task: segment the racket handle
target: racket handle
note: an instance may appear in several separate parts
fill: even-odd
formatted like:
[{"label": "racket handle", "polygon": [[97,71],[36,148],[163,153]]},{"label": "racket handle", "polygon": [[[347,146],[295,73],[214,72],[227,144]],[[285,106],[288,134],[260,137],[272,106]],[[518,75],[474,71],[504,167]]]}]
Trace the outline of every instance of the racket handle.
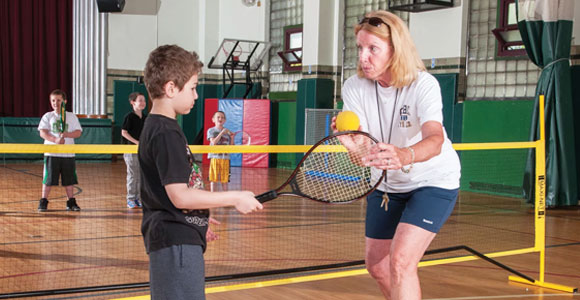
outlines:
[{"label": "racket handle", "polygon": [[275,199],[278,195],[276,191],[275,190],[271,190],[271,191],[266,192],[259,195],[255,197],[260,203],[264,203],[271,200]]}]

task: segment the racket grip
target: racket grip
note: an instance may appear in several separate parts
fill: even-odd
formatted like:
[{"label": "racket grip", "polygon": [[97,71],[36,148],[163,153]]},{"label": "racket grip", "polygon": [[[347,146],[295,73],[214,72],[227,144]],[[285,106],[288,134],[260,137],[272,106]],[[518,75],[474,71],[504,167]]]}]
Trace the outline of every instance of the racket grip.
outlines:
[{"label": "racket grip", "polygon": [[274,199],[277,198],[278,195],[275,189],[270,191],[266,192],[259,195],[255,197],[260,203],[264,203],[266,202]]}]

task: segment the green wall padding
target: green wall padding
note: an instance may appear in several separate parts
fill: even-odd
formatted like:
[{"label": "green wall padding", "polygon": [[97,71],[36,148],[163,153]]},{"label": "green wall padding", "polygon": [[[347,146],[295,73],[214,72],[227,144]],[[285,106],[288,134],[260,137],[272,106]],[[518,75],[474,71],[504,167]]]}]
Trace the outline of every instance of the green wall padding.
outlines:
[{"label": "green wall padding", "polygon": [[458,73],[451,73],[449,74],[432,74],[438,81],[440,86],[443,105],[443,125],[450,140],[456,143],[461,142],[460,130],[455,129],[457,125],[461,125],[461,120],[456,120],[456,118],[460,118],[463,114],[457,114],[456,110],[460,109],[457,105],[457,83]]},{"label": "green wall padding", "polygon": [[[20,118],[6,117],[0,119],[0,124],[2,128],[2,143],[14,143],[37,144],[43,144],[44,142],[40,136],[37,128],[41,118]],[[112,123],[110,119],[79,119],[81,125],[83,129],[83,133],[80,138],[75,140],[75,144],[110,144],[112,137]],[[2,156],[4,159],[20,159],[25,160],[38,159],[42,159],[43,154],[7,154]],[[111,159],[111,155],[101,154],[77,154],[77,158],[82,159]]]},{"label": "green wall padding", "polygon": [[[573,116],[580,116],[580,66],[576,65],[577,66],[571,66],[572,93],[573,105]],[[576,117],[574,120],[575,143],[576,155],[576,166],[577,174],[580,174],[580,118]],[[580,176],[577,176],[578,180],[576,185],[580,186]]]},{"label": "green wall padding", "polygon": [[452,142],[455,143],[461,143],[462,141],[463,116],[463,110],[464,103],[457,103],[454,105],[453,120],[452,131],[453,135],[449,137]]},{"label": "green wall padding", "polygon": [[309,79],[302,79],[298,81],[296,114],[296,137],[295,144],[299,145],[304,144],[305,116],[305,108],[325,108],[330,109],[334,108],[334,81],[330,79],[316,78],[311,78]]},{"label": "green wall padding", "polygon": [[[533,105],[533,100],[519,100],[517,101],[469,101],[463,103],[463,115],[462,142],[467,143],[510,142],[528,141]],[[487,150],[459,151],[462,165],[461,190],[466,191],[481,192],[500,195],[523,197],[523,191],[522,187],[526,156],[528,149],[511,149],[509,150]]]},{"label": "green wall padding", "polygon": [[33,143],[42,144],[44,140],[41,138],[37,129],[41,118],[17,117],[5,117],[0,119],[0,123],[2,126],[2,143]]},{"label": "green wall padding", "polygon": [[121,144],[121,128],[126,114],[132,110],[132,108],[128,99],[129,95],[133,92],[140,92],[145,96],[147,103],[146,112],[150,110],[150,105],[151,105],[145,85],[134,81],[114,80],[114,93],[113,97],[114,101],[113,108],[113,129],[112,144]]},{"label": "green wall padding", "polygon": [[268,95],[268,99],[269,99],[274,102],[279,101],[296,101],[297,97],[297,92],[291,91],[287,92],[269,92]]},{"label": "green wall padding", "polygon": [[[276,132],[274,137],[277,145],[294,145],[296,138],[296,101],[285,101],[283,102],[273,102],[273,112],[272,110],[273,121],[272,125]],[[279,168],[295,168],[297,162],[295,153],[278,153],[275,157],[276,162],[275,166]]]}]

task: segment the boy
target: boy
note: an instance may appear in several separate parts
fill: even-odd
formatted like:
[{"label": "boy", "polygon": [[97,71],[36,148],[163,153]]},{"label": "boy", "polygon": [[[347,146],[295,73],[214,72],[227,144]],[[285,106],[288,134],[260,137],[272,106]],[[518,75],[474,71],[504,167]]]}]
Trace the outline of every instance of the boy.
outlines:
[{"label": "boy", "polygon": [[[146,116],[142,113],[146,106],[145,96],[139,92],[134,92],[129,95],[129,101],[132,107],[132,111],[125,116],[121,132],[123,144],[139,144],[139,139]],[[127,168],[127,207],[132,209],[141,207],[139,194],[140,188],[140,172],[137,154],[130,153],[126,153],[123,155]]]},{"label": "boy", "polygon": [[143,209],[142,232],[149,257],[151,299],[205,299],[204,286],[204,266],[203,253],[206,247],[206,237],[211,240],[215,238],[208,229],[209,217],[209,209],[215,207],[234,206],[240,212],[245,214],[263,208],[250,191],[211,192],[203,190],[203,183],[200,171],[194,161],[185,137],[176,119],[177,115],[189,114],[197,97],[196,89],[199,74],[203,65],[195,52],[188,52],[175,45],[164,45],[152,51],[146,64],[144,74],[144,81],[153,104],[141,134],[138,154],[142,180],[141,191]]},{"label": "boy", "polygon": [[[66,205],[68,211],[80,211],[80,207],[78,206],[74,197],[73,185],[78,183],[76,175],[75,164],[75,153],[45,153],[43,178],[42,197],[39,202],[38,209],[39,212],[45,212],[49,203],[48,199],[52,186],[58,186],[60,177],[68,198]],[[40,135],[44,140],[44,144],[74,144],[74,139],[80,137],[82,133],[82,129],[78,119],[74,113],[64,111],[66,123],[62,124],[61,111],[60,113],[61,104],[66,103],[66,95],[62,90],[56,89],[50,93],[50,103],[53,110],[43,115],[39,124],[38,128]]]},{"label": "boy", "polygon": [[[210,161],[209,177],[210,183],[210,190],[214,192],[214,183],[221,182],[222,190],[226,191],[229,180],[230,172],[230,162],[228,153],[209,153],[208,157]],[[212,122],[216,125],[208,130],[207,135],[210,145],[233,145],[233,133],[224,127],[226,120],[225,113],[221,111],[217,111],[212,118]]]}]

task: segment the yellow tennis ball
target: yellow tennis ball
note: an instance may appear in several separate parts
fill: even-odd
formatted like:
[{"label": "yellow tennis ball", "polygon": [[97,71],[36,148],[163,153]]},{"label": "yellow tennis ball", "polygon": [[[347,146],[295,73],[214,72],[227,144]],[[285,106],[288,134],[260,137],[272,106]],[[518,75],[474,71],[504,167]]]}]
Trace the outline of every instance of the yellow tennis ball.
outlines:
[{"label": "yellow tennis ball", "polygon": [[338,131],[347,131],[358,130],[360,123],[358,116],[353,112],[351,111],[342,111],[337,115],[336,120],[336,127]]}]

